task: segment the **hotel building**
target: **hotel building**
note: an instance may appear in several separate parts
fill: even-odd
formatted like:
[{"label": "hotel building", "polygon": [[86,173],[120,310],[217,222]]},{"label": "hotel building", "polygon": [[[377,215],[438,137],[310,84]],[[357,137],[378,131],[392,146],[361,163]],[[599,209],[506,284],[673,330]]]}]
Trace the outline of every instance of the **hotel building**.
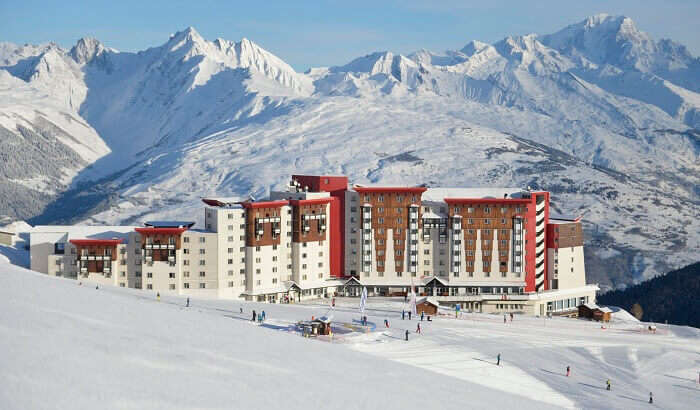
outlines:
[{"label": "hotel building", "polygon": [[443,304],[459,304],[466,309],[484,312],[523,312],[537,315],[572,312],[579,304],[595,302],[596,285],[586,285],[581,221],[554,219],[550,214],[550,193],[512,188],[487,188],[483,189],[373,186],[348,186],[347,177],[294,175],[285,191],[273,191],[265,201],[204,198],[205,223],[203,229],[194,229],[191,222],[153,221],[141,227],[69,227],[39,226],[30,234],[32,269],[52,275],[73,277],[85,281],[180,294],[274,302],[288,302],[334,294],[357,296],[365,286],[371,296],[405,295],[413,284],[419,293],[436,297]]}]

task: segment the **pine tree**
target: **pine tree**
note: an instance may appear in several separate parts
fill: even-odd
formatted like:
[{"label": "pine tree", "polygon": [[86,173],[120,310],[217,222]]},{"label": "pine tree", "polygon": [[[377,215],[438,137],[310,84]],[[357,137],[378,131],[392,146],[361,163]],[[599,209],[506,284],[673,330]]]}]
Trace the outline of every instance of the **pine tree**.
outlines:
[{"label": "pine tree", "polygon": [[631,307],[630,312],[633,316],[639,320],[641,320],[643,316],[643,310],[640,304],[636,303]]}]

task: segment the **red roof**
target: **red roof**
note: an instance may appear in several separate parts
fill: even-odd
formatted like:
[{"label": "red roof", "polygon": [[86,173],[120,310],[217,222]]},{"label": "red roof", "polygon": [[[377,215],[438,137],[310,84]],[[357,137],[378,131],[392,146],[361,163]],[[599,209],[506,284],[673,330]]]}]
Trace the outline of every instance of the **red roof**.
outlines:
[{"label": "red roof", "polygon": [[271,201],[249,202],[241,202],[242,206],[248,209],[253,208],[251,209],[262,208],[270,208],[281,207],[289,204],[289,201],[285,200],[280,200],[276,201]]},{"label": "red roof", "polygon": [[121,239],[71,239],[69,242],[77,246],[115,246],[122,243],[124,241]]},{"label": "red roof", "polygon": [[528,204],[532,203],[532,199],[514,198],[444,198],[444,201],[448,204],[472,204],[470,203],[479,204]]},{"label": "red roof", "polygon": [[291,200],[289,201],[290,205],[297,206],[309,205],[320,204],[326,204],[331,202],[334,198],[330,197],[325,197],[323,198],[310,199],[298,200]]},{"label": "red roof", "polygon": [[179,235],[188,229],[186,228],[162,228],[144,227],[139,228],[135,228],[135,231],[142,234],[160,234]]},{"label": "red roof", "polygon": [[422,193],[426,191],[428,187],[371,187],[355,186],[354,190],[360,193],[382,193],[387,192],[394,193],[392,192],[411,193]]}]

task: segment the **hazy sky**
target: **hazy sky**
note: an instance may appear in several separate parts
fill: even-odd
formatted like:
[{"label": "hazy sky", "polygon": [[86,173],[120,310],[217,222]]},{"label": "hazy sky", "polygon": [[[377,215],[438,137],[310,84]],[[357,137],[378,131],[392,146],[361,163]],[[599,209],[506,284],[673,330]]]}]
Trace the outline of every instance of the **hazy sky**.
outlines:
[{"label": "hazy sky", "polygon": [[23,44],[52,41],[69,48],[82,36],[96,37],[108,46],[125,51],[136,51],[164,43],[170,34],[192,25],[209,41],[219,37],[231,40],[247,37],[283,59],[300,72],[314,66],[338,65],[371,52],[383,50],[406,53],[422,48],[438,51],[460,48],[473,39],[492,43],[508,35],[533,33],[546,34],[582,20],[587,16],[603,12],[631,17],[640,29],[649,33],[656,39],[666,37],[684,43],[696,57],[700,52],[700,0],[586,0],[582,1],[554,0],[483,0],[479,1],[431,0],[352,0],[338,1],[264,0],[260,1],[160,0],[66,1],[0,0],[0,40]]}]

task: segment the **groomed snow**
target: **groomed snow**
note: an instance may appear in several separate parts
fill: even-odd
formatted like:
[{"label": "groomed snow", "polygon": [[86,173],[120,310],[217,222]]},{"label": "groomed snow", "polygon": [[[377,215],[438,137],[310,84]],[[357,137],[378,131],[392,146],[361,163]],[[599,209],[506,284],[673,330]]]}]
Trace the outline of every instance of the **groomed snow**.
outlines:
[{"label": "groomed snow", "polygon": [[[663,408],[692,408],[700,393],[696,357],[700,353],[699,330],[685,327],[661,326],[655,335],[642,331],[643,326],[615,323],[605,331],[596,323],[571,319],[540,319],[517,316],[513,322],[504,324],[501,315],[464,314],[461,320],[447,315],[422,324],[423,335],[413,333],[417,321],[400,321],[401,300],[370,299],[367,306],[371,332],[337,333],[331,341],[307,339],[287,330],[291,323],[329,314],[328,300],[302,305],[279,305],[192,299],[190,308],[185,308],[185,298],[165,296],[158,302],[152,293],[137,290],[81,285],[77,281],[44,276],[0,261],[0,356],[0,407],[6,409],[43,408],[283,408],[287,409],[330,408],[456,408],[515,407],[519,409],[570,408],[628,408],[645,406],[649,391],[653,391],[657,405]],[[339,299],[333,314],[335,323],[357,328],[357,299]],[[268,319],[264,326],[250,323],[251,309],[265,310]],[[611,378],[613,391],[603,390],[606,378]],[[403,340],[404,328],[411,331],[409,343]],[[502,366],[495,366],[496,354],[502,354]],[[567,364],[572,367],[572,377],[564,376]],[[392,328],[382,329],[383,319],[388,319]]]}]

